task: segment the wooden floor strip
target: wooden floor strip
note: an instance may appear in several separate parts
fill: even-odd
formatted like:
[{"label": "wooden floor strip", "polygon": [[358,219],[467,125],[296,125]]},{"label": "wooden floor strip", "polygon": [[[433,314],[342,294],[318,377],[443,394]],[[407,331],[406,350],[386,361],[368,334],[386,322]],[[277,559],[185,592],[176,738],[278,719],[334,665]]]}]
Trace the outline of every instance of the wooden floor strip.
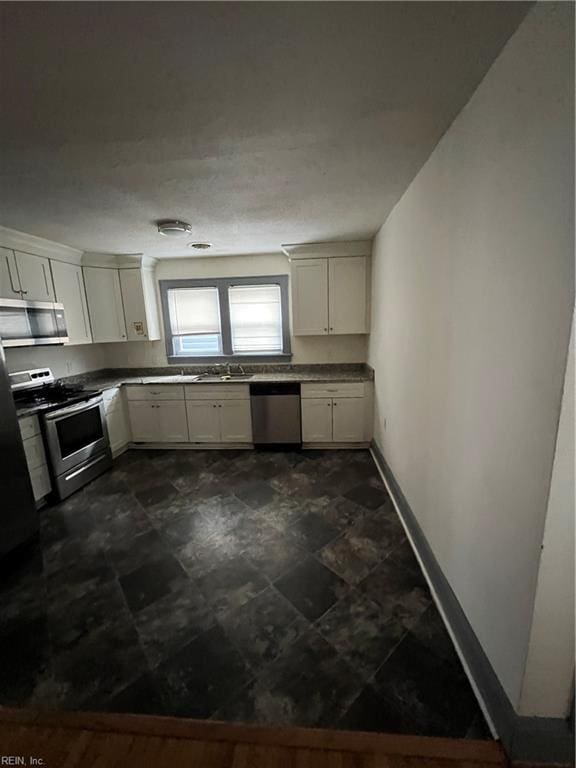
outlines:
[{"label": "wooden floor strip", "polygon": [[260,768],[494,768],[507,766],[506,755],[498,742],[297,728],[267,727],[161,717],[99,713],[25,712],[0,708],[0,755],[24,755],[43,759],[45,768],[144,768],[148,766],[155,768]]}]

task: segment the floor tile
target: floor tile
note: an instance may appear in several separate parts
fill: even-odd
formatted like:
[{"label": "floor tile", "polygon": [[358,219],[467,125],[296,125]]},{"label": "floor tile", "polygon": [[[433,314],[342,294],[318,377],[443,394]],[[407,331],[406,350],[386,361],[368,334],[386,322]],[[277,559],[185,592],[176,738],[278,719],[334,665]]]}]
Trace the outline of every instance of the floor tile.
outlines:
[{"label": "floor tile", "polygon": [[[146,672],[123,688],[113,696],[105,701],[97,700],[98,710],[113,713],[144,714],[161,716],[167,714],[164,705],[158,686],[150,673]],[[91,710],[92,702],[84,703],[84,709]]]},{"label": "floor tile", "polygon": [[462,668],[443,661],[409,635],[406,635],[376,675],[373,684],[378,693],[394,705],[410,713],[421,725],[423,731],[430,735],[445,736],[456,738],[465,737],[467,731],[479,710],[478,705]]},{"label": "floor tile", "polygon": [[196,578],[196,582],[214,611],[218,614],[240,607],[268,586],[268,582],[244,557],[237,557],[229,560]]},{"label": "floor tile", "polygon": [[62,692],[61,707],[67,709],[82,708],[84,702],[103,702],[121,690],[127,683],[147,671],[147,664],[139,646],[137,634],[131,622],[122,620],[114,624],[99,628],[68,650],[54,657],[54,672],[57,683]]},{"label": "floor tile", "polygon": [[131,572],[123,576],[119,580],[129,607],[133,612],[139,611],[170,592],[174,581],[186,576],[185,572],[179,562],[171,555],[166,554],[155,558]]},{"label": "floor tile", "polygon": [[246,525],[242,531],[234,531],[241,538],[244,554],[256,568],[271,580],[275,580],[306,558],[307,553],[299,544],[296,538],[289,533],[280,531],[272,525],[264,523],[253,527]]},{"label": "floor tile", "polygon": [[153,667],[185,645],[214,624],[214,615],[197,586],[187,578],[174,582],[169,592],[135,614],[135,624],[139,637],[141,646],[151,667]]},{"label": "floor tile", "polygon": [[281,650],[291,644],[309,627],[308,623],[280,593],[271,586],[241,607],[224,614],[219,620],[226,633],[240,651],[253,670],[258,671],[267,663],[277,657]]},{"label": "floor tile", "polygon": [[155,558],[167,554],[163,539],[157,531],[152,529],[131,537],[125,537],[111,538],[107,550],[110,562],[119,575],[124,575]]},{"label": "floor tile", "polygon": [[385,504],[389,498],[387,493],[383,488],[375,487],[371,485],[363,483],[354,487],[342,495],[350,500],[360,505],[369,509],[375,509]]},{"label": "floor tile", "polygon": [[250,678],[249,670],[239,653],[220,627],[216,626],[201,635],[156,668],[153,675],[156,682],[160,689],[167,713],[173,716],[197,718],[207,718],[233,694],[234,690],[246,684]]},{"label": "floor tile", "polygon": [[97,589],[89,588],[85,591],[75,592],[71,590],[60,591],[58,600],[49,602],[47,617],[53,653],[59,653],[75,646],[94,631],[123,619],[130,622],[130,615],[121,588],[115,579],[99,585]]},{"label": "floor tile", "polygon": [[135,495],[140,504],[146,509],[167,503],[172,499],[178,496],[178,491],[171,483],[163,482],[157,485],[152,485],[138,491],[136,491]]},{"label": "floor tile", "polygon": [[386,615],[400,620],[407,629],[411,628],[426,609],[431,605],[432,599],[423,576],[404,570],[388,557],[374,569],[364,580],[359,583],[358,588],[380,605]]},{"label": "floor tile", "polygon": [[239,488],[235,489],[235,495],[250,507],[257,509],[271,503],[277,494],[268,482],[256,481],[255,482],[247,484]]},{"label": "floor tile", "polygon": [[289,530],[301,546],[311,552],[315,552],[338,536],[338,530],[328,522],[320,515],[313,512],[307,512],[292,524]]},{"label": "floor tile", "polygon": [[309,621],[314,621],[327,611],[339,598],[343,597],[349,588],[343,580],[316,560],[309,556],[274,583],[276,587]]},{"label": "floor tile", "polygon": [[2,698],[2,704],[10,706],[24,706],[32,694],[38,680],[48,673],[51,662],[48,641],[48,631],[46,619],[42,615],[31,618],[18,618],[0,625],[0,680],[0,694]]},{"label": "floor tile", "polygon": [[362,687],[362,681],[320,636],[310,630],[289,646],[246,687],[233,696],[214,714],[214,718],[241,722],[316,727],[331,727],[340,719]]},{"label": "floor tile", "polygon": [[403,711],[381,697],[372,686],[367,686],[359,695],[339,721],[337,727],[343,730],[351,730],[372,731],[391,734],[412,734],[417,735],[423,733],[422,726],[407,712]]},{"label": "floor tile", "polygon": [[351,585],[356,585],[367,576],[379,561],[378,554],[365,549],[358,552],[354,543],[347,534],[344,534],[320,550],[318,557],[325,565]]},{"label": "floor tile", "polygon": [[399,620],[384,615],[377,604],[354,590],[333,606],[315,625],[318,631],[353,668],[357,670],[368,680],[386,660],[402,638],[406,630]]}]

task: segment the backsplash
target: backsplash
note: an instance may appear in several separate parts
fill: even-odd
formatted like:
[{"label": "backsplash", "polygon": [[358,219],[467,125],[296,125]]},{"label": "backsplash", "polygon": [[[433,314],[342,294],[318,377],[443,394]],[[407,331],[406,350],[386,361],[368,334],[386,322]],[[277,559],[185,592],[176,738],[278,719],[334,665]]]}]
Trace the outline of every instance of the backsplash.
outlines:
[{"label": "backsplash", "polygon": [[91,371],[109,367],[105,345],[99,344],[90,344],[88,345],[60,346],[47,346],[12,348],[5,349],[7,368],[9,372],[45,367],[50,367],[56,378],[82,374]]}]

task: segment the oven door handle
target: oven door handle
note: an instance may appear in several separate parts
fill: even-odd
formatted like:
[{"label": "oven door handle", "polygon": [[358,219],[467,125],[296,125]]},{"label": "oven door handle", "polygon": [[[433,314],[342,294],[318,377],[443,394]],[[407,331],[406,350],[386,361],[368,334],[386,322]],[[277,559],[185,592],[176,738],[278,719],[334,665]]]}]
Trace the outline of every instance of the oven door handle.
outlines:
[{"label": "oven door handle", "polygon": [[44,420],[58,420],[72,414],[81,412],[90,409],[103,402],[102,397],[98,396],[89,400],[81,402],[81,403],[63,408],[56,411],[52,411],[44,415]]}]

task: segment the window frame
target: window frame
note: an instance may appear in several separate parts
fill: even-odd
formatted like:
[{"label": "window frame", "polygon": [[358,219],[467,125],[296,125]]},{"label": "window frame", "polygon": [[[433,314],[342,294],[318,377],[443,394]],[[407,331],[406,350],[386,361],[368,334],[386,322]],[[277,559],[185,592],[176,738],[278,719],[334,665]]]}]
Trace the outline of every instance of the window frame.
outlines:
[{"label": "window frame", "polygon": [[[288,274],[246,277],[172,279],[159,281],[167,360],[169,364],[206,364],[228,362],[237,364],[259,362],[287,361],[292,358],[291,347],[288,284]],[[234,354],[232,350],[232,339],[228,293],[230,287],[245,285],[279,285],[280,294],[282,325],[282,353],[260,353]],[[217,288],[219,304],[223,355],[177,356],[173,354],[173,335],[171,331],[168,296],[168,291],[172,289],[203,288]]]}]

